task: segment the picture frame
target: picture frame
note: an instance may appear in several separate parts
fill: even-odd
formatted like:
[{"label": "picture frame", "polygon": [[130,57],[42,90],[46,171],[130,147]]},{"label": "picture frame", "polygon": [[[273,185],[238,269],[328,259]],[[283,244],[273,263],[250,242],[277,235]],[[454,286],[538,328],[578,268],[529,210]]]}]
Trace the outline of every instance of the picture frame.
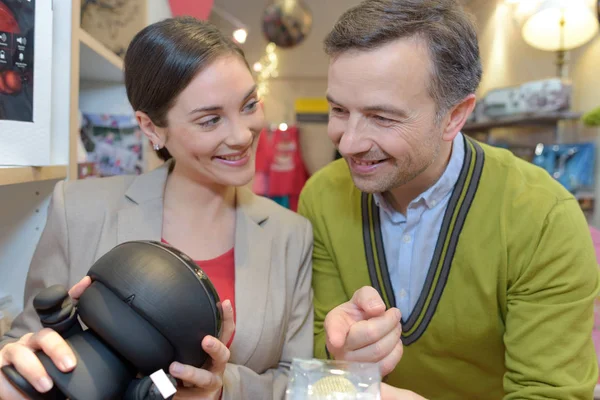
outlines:
[{"label": "picture frame", "polygon": [[51,1],[41,0],[0,0],[0,75],[0,166],[41,166],[50,164],[51,156],[51,100],[53,15]]}]

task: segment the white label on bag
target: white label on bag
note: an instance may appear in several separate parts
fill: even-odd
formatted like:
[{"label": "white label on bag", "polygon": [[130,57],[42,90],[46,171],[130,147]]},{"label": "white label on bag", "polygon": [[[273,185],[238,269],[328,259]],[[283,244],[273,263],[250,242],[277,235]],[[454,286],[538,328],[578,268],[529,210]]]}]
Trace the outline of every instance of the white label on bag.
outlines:
[{"label": "white label on bag", "polygon": [[163,370],[162,369],[157,371],[150,375],[151,379],[165,400],[176,393],[176,389]]}]

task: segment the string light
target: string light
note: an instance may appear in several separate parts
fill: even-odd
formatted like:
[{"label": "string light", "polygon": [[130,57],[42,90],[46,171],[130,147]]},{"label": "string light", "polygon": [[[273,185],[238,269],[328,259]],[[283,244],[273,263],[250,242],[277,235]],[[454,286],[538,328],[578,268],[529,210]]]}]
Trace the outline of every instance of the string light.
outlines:
[{"label": "string light", "polygon": [[268,85],[268,81],[270,78],[278,76],[277,66],[278,68],[278,57],[276,53],[276,46],[274,43],[270,43],[266,46],[265,53],[258,62],[254,63],[253,69],[257,74],[258,97],[265,97],[269,92]]}]

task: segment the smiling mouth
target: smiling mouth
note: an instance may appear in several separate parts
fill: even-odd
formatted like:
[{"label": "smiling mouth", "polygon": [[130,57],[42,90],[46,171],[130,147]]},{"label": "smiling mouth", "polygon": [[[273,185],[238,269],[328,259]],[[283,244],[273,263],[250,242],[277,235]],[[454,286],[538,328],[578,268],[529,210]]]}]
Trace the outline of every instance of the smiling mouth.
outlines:
[{"label": "smiling mouth", "polygon": [[249,149],[248,149],[244,151],[236,154],[219,156],[215,156],[214,158],[223,159],[221,160],[230,161],[237,161],[242,159],[248,156],[249,152]]},{"label": "smiling mouth", "polygon": [[362,166],[371,166],[387,161],[387,159],[375,160],[362,160],[354,158],[352,158],[352,161],[356,164]]}]

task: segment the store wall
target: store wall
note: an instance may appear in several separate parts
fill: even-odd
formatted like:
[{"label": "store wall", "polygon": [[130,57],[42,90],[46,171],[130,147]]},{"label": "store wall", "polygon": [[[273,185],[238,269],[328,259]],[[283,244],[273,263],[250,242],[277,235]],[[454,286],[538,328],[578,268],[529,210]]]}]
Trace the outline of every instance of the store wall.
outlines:
[{"label": "store wall", "polygon": [[[522,38],[520,30],[522,18],[525,13],[520,14],[514,5],[505,4],[505,0],[473,0],[469,6],[477,22],[484,74],[478,93],[480,97],[485,95],[490,89],[522,84],[529,81],[553,77],[557,75],[555,53],[542,51],[529,46]],[[583,46],[567,53],[567,76],[571,79],[573,86],[572,111],[584,113],[600,105],[600,34]],[[531,131],[497,130],[491,135],[491,140],[503,140],[529,145],[556,139],[551,128],[546,131],[536,128]],[[600,128],[587,128],[580,123],[562,123],[559,127],[558,141],[594,141],[600,149]],[[600,198],[600,162],[596,162],[596,198]],[[590,224],[600,228],[600,208],[590,216]]]},{"label": "store wall", "polygon": [[[327,80],[325,76],[321,78],[279,78],[269,81],[269,93],[264,97],[265,117],[271,123],[279,123],[296,124],[294,112],[294,106],[296,98],[321,98],[325,96],[327,87]],[[315,172],[334,159],[335,149],[326,133],[327,123],[302,123],[297,125],[300,130],[300,143],[303,160],[310,174]]]},{"label": "store wall", "polygon": [[[555,53],[542,51],[529,46],[522,38],[518,18],[515,6],[505,4],[504,0],[479,0],[473,2],[470,9],[474,16],[478,27],[481,53],[484,71],[484,76],[478,93],[483,96],[489,90],[493,88],[517,85],[528,81],[542,79],[556,76]],[[569,75],[574,85],[573,110],[584,112],[600,105],[600,97],[598,93],[600,84],[600,34],[595,39],[583,46],[570,52]]]},{"label": "store wall", "polygon": [[324,97],[326,91],[327,81],[325,77],[315,78],[284,78],[273,78],[269,80],[268,85],[269,92],[264,98],[265,116],[268,121],[272,123],[276,123],[285,122],[289,124],[295,122],[294,110],[294,106],[296,98],[309,97]]}]

